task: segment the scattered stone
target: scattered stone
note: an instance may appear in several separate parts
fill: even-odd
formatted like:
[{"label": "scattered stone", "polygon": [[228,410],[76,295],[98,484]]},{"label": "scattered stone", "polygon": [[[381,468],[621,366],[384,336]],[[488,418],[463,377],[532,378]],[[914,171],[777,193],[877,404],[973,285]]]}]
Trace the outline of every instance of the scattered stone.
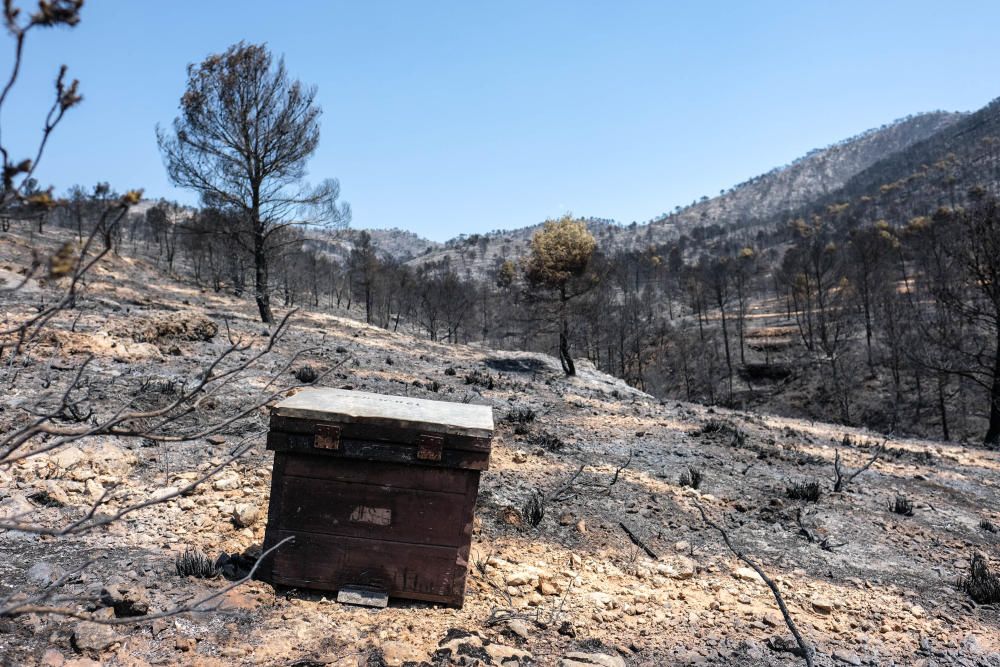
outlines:
[{"label": "scattered stone", "polygon": [[29,581],[40,586],[47,586],[53,583],[63,576],[64,572],[59,566],[40,561],[31,566],[27,572],[27,577]]},{"label": "scattered stone", "polygon": [[65,658],[60,652],[53,648],[48,648],[44,653],[40,661],[40,667],[62,667],[65,662]]},{"label": "scattered stone", "polygon": [[524,620],[517,618],[507,621],[506,625],[509,631],[522,639],[527,640],[530,635],[530,629],[528,625]]},{"label": "scattered stone", "polygon": [[613,656],[605,654],[596,653],[570,652],[558,663],[560,667],[590,667],[594,666],[607,667],[626,667],[626,662],[619,656]]},{"label": "scattered stone", "polygon": [[150,612],[150,602],[145,590],[136,585],[124,584],[113,584],[105,587],[101,592],[101,604],[107,607],[113,608],[116,617],[120,618],[142,616]]},{"label": "scattered stone", "polygon": [[756,571],[749,567],[741,567],[734,572],[734,576],[740,580],[757,583],[764,583],[763,580]]},{"label": "scattered stone", "polygon": [[783,618],[779,612],[773,611],[769,611],[763,616],[762,620],[764,624],[770,627],[780,627],[784,622]]},{"label": "scattered stone", "polygon": [[587,529],[586,525],[585,520],[581,519],[576,526],[577,530],[582,534],[587,534]]},{"label": "scattered stone", "polygon": [[196,648],[196,639],[189,637],[179,636],[175,638],[175,649],[182,652],[193,652]]},{"label": "scattered stone", "polygon": [[44,492],[50,500],[63,506],[72,504],[66,491],[60,483],[56,480],[46,480]]},{"label": "scattered stone", "polygon": [[234,490],[240,487],[240,480],[238,475],[234,473],[229,473],[214,480],[213,484],[213,488],[218,491],[227,491]]},{"label": "scattered stone", "polygon": [[857,654],[843,649],[838,649],[833,652],[832,656],[834,660],[850,665],[858,666],[862,665],[862,660]]},{"label": "scattered stone", "polygon": [[77,652],[98,654],[107,649],[118,641],[118,636],[110,626],[88,621],[84,621],[77,624],[72,635],[72,643]]},{"label": "scattered stone", "polygon": [[797,643],[793,639],[789,639],[775,634],[768,639],[767,644],[770,649],[776,652],[786,652],[798,655],[800,653],[800,649]]},{"label": "scattered stone", "polygon": [[531,584],[535,580],[536,576],[533,572],[525,570],[514,573],[507,578],[507,584],[510,586],[519,586]]},{"label": "scattered stone", "polygon": [[696,572],[696,564],[691,559],[681,556],[673,573],[673,578],[684,580],[693,578]]},{"label": "scattered stone", "polygon": [[519,449],[514,452],[513,457],[513,461],[516,463],[523,463],[527,462],[528,458],[528,453],[521,449]]},{"label": "scattered stone", "polygon": [[819,596],[816,596],[811,599],[811,605],[816,612],[823,614],[829,614],[833,611],[835,604],[827,598]]},{"label": "scattered stone", "polygon": [[423,662],[426,658],[426,654],[415,646],[406,642],[398,641],[388,641],[382,643],[381,647],[383,663],[386,667],[402,667],[405,663],[413,664]]},{"label": "scattered stone", "polygon": [[494,664],[501,665],[507,665],[508,661],[512,661],[516,664],[521,664],[531,660],[532,656],[528,651],[500,644],[490,642],[484,645],[484,650],[488,653]]},{"label": "scattered stone", "polygon": [[259,511],[255,505],[250,503],[240,503],[234,506],[232,517],[234,522],[237,527],[251,527],[257,522],[259,515]]},{"label": "scattered stone", "polygon": [[562,591],[561,586],[556,582],[547,576],[539,576],[539,582],[538,589],[541,594],[547,596],[559,595]]},{"label": "scattered stone", "polygon": [[213,445],[223,445],[226,441],[226,437],[219,435],[211,435],[206,438],[207,442]]},{"label": "scattered stone", "polygon": [[573,524],[574,517],[572,513],[567,511],[565,511],[560,514],[559,519],[559,524],[563,526],[568,526]]},{"label": "scattered stone", "polygon": [[57,467],[66,470],[73,468],[86,460],[86,455],[79,447],[73,446],[68,446],[48,455],[49,460]]}]

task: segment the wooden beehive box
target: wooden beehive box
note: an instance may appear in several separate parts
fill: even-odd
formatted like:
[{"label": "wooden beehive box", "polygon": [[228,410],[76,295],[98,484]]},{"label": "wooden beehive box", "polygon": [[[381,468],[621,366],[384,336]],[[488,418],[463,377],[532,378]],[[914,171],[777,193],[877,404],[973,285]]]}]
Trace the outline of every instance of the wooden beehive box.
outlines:
[{"label": "wooden beehive box", "polygon": [[332,389],[308,389],[272,407],[267,447],[275,452],[264,549],[291,535],[295,541],[282,546],[262,564],[262,578],[281,585],[336,591],[346,587],[363,587],[383,591],[391,597],[416,599],[462,606],[480,472],[488,467],[493,429],[492,411],[490,407]]}]

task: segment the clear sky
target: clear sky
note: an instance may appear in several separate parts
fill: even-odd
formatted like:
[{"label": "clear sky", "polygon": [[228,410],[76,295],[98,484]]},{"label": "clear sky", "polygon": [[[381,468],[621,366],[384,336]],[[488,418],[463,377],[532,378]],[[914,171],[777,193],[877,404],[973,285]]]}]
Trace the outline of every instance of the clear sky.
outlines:
[{"label": "clear sky", "polygon": [[[324,113],[321,145],[310,164],[310,180],[339,177],[344,198],[353,205],[355,227],[403,227],[439,241],[463,233],[524,226],[566,212],[640,222],[796,158],[803,153],[914,112],[934,110],[974,110],[999,95],[1000,2],[848,1],[578,1],[332,2],[87,0],[79,27],[36,34],[28,44],[23,78],[3,119],[5,139],[26,149],[37,131],[59,63],[68,63],[86,98],[56,135],[38,177],[61,192],[72,184],[106,180],[120,190],[142,186],[148,195],[195,203],[194,196],[169,185],[155,141],[154,125],[171,123],[185,83],[185,67],[240,40],[266,42],[275,54],[284,54],[290,74],[316,86]],[[6,73],[13,56],[7,39],[0,63]]]}]

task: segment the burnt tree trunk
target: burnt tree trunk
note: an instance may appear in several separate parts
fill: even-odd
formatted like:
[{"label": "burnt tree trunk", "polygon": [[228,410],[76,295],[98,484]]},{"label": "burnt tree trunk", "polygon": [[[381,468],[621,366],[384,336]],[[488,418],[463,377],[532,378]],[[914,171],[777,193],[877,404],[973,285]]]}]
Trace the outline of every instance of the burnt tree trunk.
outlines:
[{"label": "burnt tree trunk", "polygon": [[262,323],[273,324],[274,318],[270,305],[267,255],[265,245],[265,238],[262,230],[258,230],[254,236],[255,287],[255,297]]},{"label": "burnt tree trunk", "polygon": [[998,326],[993,376],[990,394],[990,401],[989,424],[987,433],[984,439],[985,444],[994,447],[1000,445],[1000,326]]},{"label": "burnt tree trunk", "polygon": [[576,373],[575,365],[570,353],[568,330],[568,321],[566,313],[568,299],[565,284],[560,289],[560,323],[559,346],[559,357],[562,368],[567,376],[574,376]]}]

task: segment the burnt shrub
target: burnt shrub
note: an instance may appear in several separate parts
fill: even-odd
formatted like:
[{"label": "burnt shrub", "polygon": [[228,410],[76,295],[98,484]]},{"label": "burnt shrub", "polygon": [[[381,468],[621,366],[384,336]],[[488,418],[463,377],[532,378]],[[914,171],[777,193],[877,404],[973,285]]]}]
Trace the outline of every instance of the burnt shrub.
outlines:
[{"label": "burnt shrub", "polygon": [[547,451],[554,452],[564,449],[565,444],[560,438],[546,431],[544,431],[527,439],[530,443]]},{"label": "burnt shrub", "polygon": [[701,471],[695,468],[689,467],[680,474],[678,482],[682,487],[689,487],[694,489],[698,489],[703,480],[703,475]]},{"label": "burnt shrub", "polygon": [[496,385],[496,380],[490,373],[477,369],[465,375],[465,384],[477,386],[493,390]]},{"label": "burnt shrub", "polygon": [[996,533],[1000,532],[1000,528],[990,520],[986,518],[982,518],[978,526],[983,530],[990,533]]},{"label": "burnt shrub", "polygon": [[699,429],[692,434],[697,437],[705,435],[714,436],[729,446],[736,448],[747,448],[749,444],[747,433],[727,421],[716,419],[712,419],[707,422]]},{"label": "burnt shrub", "polygon": [[219,575],[219,571],[215,562],[202,552],[195,550],[187,549],[184,553],[176,557],[175,562],[175,566],[177,574],[183,577],[192,576],[198,578],[213,578]]},{"label": "burnt shrub", "polygon": [[788,498],[794,500],[800,500],[808,502],[817,502],[821,495],[821,491],[819,483],[815,481],[809,481],[807,482],[793,483],[785,487],[785,493]]},{"label": "burnt shrub", "polygon": [[526,522],[533,527],[537,527],[541,522],[544,517],[544,506],[542,498],[538,493],[533,493],[524,504],[521,511],[521,515]]},{"label": "burnt shrub", "polygon": [[504,419],[508,422],[518,424],[528,424],[534,422],[537,415],[533,409],[525,406],[526,407],[514,407],[510,409]]},{"label": "burnt shrub", "polygon": [[898,494],[888,505],[890,511],[896,514],[904,516],[914,516],[913,504],[907,497]]},{"label": "burnt shrub", "polygon": [[318,379],[319,375],[315,368],[309,365],[304,365],[294,371],[294,375],[297,380],[305,384],[310,384],[314,382]]},{"label": "burnt shrub", "polygon": [[976,553],[973,557],[971,564],[970,575],[959,580],[959,588],[968,594],[977,604],[995,604],[1000,603],[1000,576],[991,571],[988,563],[982,554]]}]

